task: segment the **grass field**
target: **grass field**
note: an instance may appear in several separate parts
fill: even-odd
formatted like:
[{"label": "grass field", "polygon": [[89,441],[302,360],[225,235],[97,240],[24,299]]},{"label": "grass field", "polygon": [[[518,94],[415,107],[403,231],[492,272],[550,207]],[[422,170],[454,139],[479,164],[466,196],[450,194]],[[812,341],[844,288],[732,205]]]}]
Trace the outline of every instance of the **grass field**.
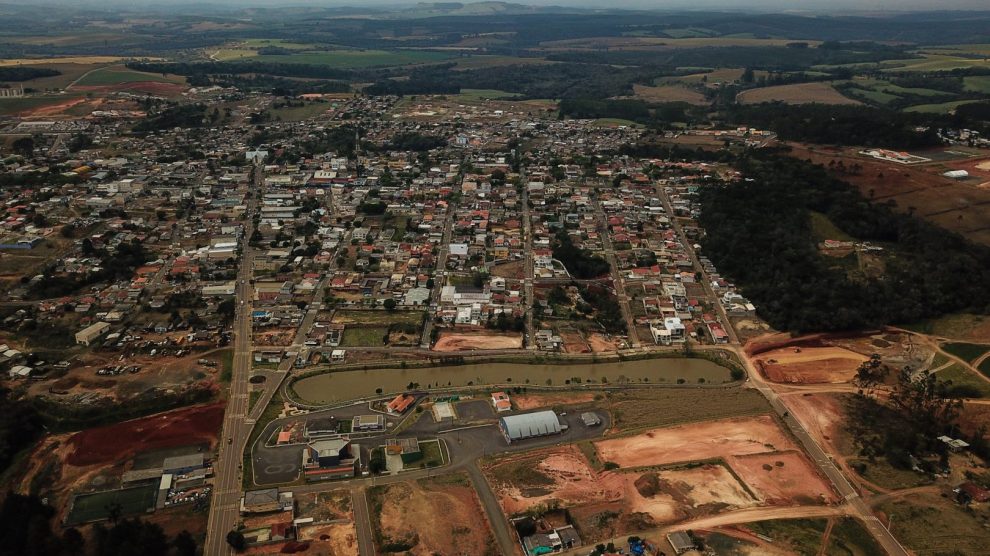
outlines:
[{"label": "grass field", "polygon": [[864,459],[851,459],[850,464],[862,465],[863,471],[859,474],[865,479],[883,488],[894,490],[910,488],[931,484],[931,480],[927,476],[908,469],[899,469],[892,466],[885,460],[879,459],[872,463]]},{"label": "grass field", "polygon": [[963,78],[964,84],[964,88],[968,91],[972,91],[986,94],[990,94],[990,76],[967,76]]},{"label": "grass field", "polygon": [[827,523],[825,519],[790,519],[788,520],[778,520],[762,521],[746,524],[745,527],[756,533],[773,539],[775,545],[780,544],[788,547],[796,554],[818,554],[821,546]]},{"label": "grass field", "polygon": [[177,76],[164,76],[157,74],[134,71],[129,69],[124,66],[112,66],[110,67],[98,69],[89,73],[79,80],[76,84],[80,86],[97,86],[114,85],[126,83],[141,82],[174,83],[184,83],[184,78]]},{"label": "grass field", "polygon": [[110,507],[115,504],[119,505],[121,516],[126,516],[142,514],[155,507],[158,487],[154,484],[130,488],[79,495],[74,498],[71,510],[66,519],[66,525],[72,525],[107,519]]},{"label": "grass field", "polygon": [[937,373],[940,379],[952,382],[953,386],[963,386],[971,388],[980,393],[982,398],[990,398],[990,383],[974,373],[958,364],[953,365]]},{"label": "grass field", "polygon": [[345,328],[340,346],[343,347],[380,347],[384,345],[384,338],[388,333],[388,327],[363,327],[359,328],[351,327]]},{"label": "grass field", "polygon": [[331,103],[327,102],[307,102],[303,107],[284,107],[268,110],[272,117],[287,122],[296,122],[309,119],[324,113],[332,107]]},{"label": "grass field", "polygon": [[5,115],[14,114],[22,111],[35,109],[60,104],[69,101],[79,96],[39,96],[35,97],[11,98],[4,98],[0,99],[0,115]]},{"label": "grass field", "polygon": [[865,527],[857,520],[853,518],[843,518],[835,523],[831,532],[825,554],[834,555],[867,556],[883,553],[883,549]]},{"label": "grass field", "polygon": [[954,101],[942,103],[915,105],[904,109],[905,112],[918,112],[923,113],[946,114],[950,113],[956,109],[959,106],[976,102],[983,102],[980,100],[960,100],[958,101]]},{"label": "grass field", "polygon": [[686,390],[633,390],[613,393],[609,395],[609,406],[613,416],[613,427],[623,431],[662,427],[691,422],[721,419],[730,417],[766,414],[770,409],[765,399],[759,393],[752,390],[733,389],[724,391]]},{"label": "grass field", "polygon": [[710,103],[705,96],[696,91],[680,85],[672,85],[651,87],[637,84],[633,84],[634,97],[651,102],[685,102],[697,105],[705,105]]},{"label": "grass field", "polygon": [[901,97],[878,90],[867,89],[856,87],[847,91],[849,95],[857,99],[864,100],[880,104],[887,104],[897,100]]},{"label": "grass field", "polygon": [[4,67],[25,65],[30,66],[59,63],[86,64],[112,64],[124,59],[116,56],[68,56],[66,57],[40,58],[26,58],[0,59],[0,66]]},{"label": "grass field", "polygon": [[349,310],[345,309],[336,311],[331,322],[338,323],[350,324],[387,325],[395,323],[404,323],[421,325],[424,315],[423,311],[401,311],[389,312],[381,310]]},{"label": "grass field", "polygon": [[738,95],[737,100],[744,104],[751,104],[765,102],[780,101],[790,104],[818,103],[825,104],[860,104],[860,102],[844,96],[834,89],[829,83],[818,82],[766,87],[748,90]]},{"label": "grass field", "polygon": [[382,66],[396,66],[435,62],[446,60],[456,56],[456,54],[444,52],[409,50],[396,51],[374,50],[338,50],[334,51],[307,51],[289,55],[271,55],[251,56],[248,60],[264,62],[323,65],[341,68],[360,68]]},{"label": "grass field", "polygon": [[922,53],[922,58],[915,59],[883,61],[884,71],[943,71],[956,69],[976,67],[981,68],[990,67],[990,61],[984,58],[972,58],[964,55],[936,54]]},{"label": "grass field", "polygon": [[987,531],[975,517],[948,499],[943,499],[935,495],[920,494],[906,499],[899,499],[883,503],[879,507],[888,517],[893,516],[890,529],[894,536],[917,554],[985,554],[987,545]]},{"label": "grass field", "polygon": [[985,353],[990,350],[990,345],[984,345],[960,342],[950,342],[941,346],[944,351],[961,359],[967,362],[972,362]]},{"label": "grass field", "polygon": [[594,125],[605,127],[616,127],[620,126],[633,127],[644,127],[642,124],[629,120],[617,118],[599,118],[594,121]]},{"label": "grass field", "polygon": [[531,57],[498,56],[492,55],[474,55],[465,57],[457,57],[454,70],[465,70],[492,67],[522,65],[542,65],[551,64],[557,62],[548,61],[542,58]]},{"label": "grass field", "polygon": [[812,211],[810,214],[812,233],[814,239],[818,242],[828,239],[839,241],[854,241],[854,238],[840,229],[825,215],[821,213]]},{"label": "grass field", "polygon": [[958,340],[983,340],[990,331],[990,317],[976,314],[961,313],[943,316],[935,319],[929,319],[916,323],[906,325],[902,328],[925,334],[933,335]]},{"label": "grass field", "polygon": [[516,98],[522,95],[517,93],[492,89],[462,89],[459,95],[455,97],[466,100],[480,100],[491,99],[495,100]]}]

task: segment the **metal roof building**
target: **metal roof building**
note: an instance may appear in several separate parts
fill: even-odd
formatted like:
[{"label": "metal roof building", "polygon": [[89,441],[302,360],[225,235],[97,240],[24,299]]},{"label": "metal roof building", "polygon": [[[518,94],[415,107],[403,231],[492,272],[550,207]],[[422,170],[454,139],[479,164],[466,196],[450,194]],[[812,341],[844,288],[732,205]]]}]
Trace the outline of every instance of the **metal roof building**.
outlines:
[{"label": "metal roof building", "polygon": [[499,425],[507,441],[512,442],[534,437],[561,433],[562,428],[557,415],[551,410],[532,413],[508,416],[500,418]]}]

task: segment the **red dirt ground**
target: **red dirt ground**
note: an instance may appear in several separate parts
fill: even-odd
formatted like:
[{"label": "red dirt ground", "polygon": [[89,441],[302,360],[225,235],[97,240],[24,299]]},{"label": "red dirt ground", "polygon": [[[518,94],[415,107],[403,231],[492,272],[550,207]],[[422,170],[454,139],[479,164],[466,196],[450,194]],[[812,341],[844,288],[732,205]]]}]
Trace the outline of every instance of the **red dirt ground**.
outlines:
[{"label": "red dirt ground", "polygon": [[764,375],[771,381],[781,383],[813,384],[818,383],[844,383],[852,380],[860,363],[868,359],[864,356],[845,349],[834,347],[812,347],[808,348],[784,348],[763,352],[757,360]]},{"label": "red dirt ground", "polygon": [[518,410],[527,410],[547,407],[551,407],[555,405],[571,405],[590,402],[594,400],[594,394],[587,392],[574,392],[576,393],[535,395],[529,394],[513,396],[512,401]]},{"label": "red dirt ground", "polygon": [[522,347],[522,336],[518,334],[502,334],[482,332],[464,333],[452,333],[444,332],[434,346],[432,351],[443,352],[512,349],[518,349]]},{"label": "red dirt ground", "polygon": [[[815,504],[824,501],[833,503],[836,499],[831,488],[811,466],[810,462],[799,452],[793,451],[747,455],[732,458],[730,465],[763,500],[770,504],[789,504],[796,501],[803,504]],[[770,466],[769,470],[764,466]]]},{"label": "red dirt ground", "polygon": [[141,451],[173,447],[207,441],[215,443],[224,415],[225,403],[215,403],[177,410],[107,426],[89,429],[74,434],[67,443],[73,449],[66,459],[70,465],[81,466],[119,462]]},{"label": "red dirt ground", "polygon": [[732,456],[795,449],[794,444],[770,416],[734,418],[656,429],[636,436],[617,438],[596,442],[595,446],[601,460],[615,462],[624,468],[652,466],[683,462],[704,460],[720,457],[727,458]]}]

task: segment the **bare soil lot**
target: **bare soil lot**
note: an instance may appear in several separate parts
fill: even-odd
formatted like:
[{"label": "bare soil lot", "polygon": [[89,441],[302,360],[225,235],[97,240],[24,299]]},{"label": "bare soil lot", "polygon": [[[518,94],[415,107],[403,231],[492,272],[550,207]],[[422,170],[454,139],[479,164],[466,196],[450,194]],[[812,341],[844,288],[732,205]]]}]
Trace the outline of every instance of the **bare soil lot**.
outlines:
[{"label": "bare soil lot", "polygon": [[66,459],[69,464],[79,466],[118,463],[142,451],[206,442],[215,443],[224,414],[224,403],[196,406],[106,426],[84,430],[71,436],[68,441],[68,446],[71,451]]},{"label": "bare soil lot", "polygon": [[450,332],[443,332],[433,348],[434,351],[443,352],[486,350],[517,349],[522,348],[522,334],[512,333],[505,334],[479,331],[462,333]]},{"label": "bare soil lot", "polygon": [[862,355],[845,349],[834,347],[812,348],[783,348],[762,353],[758,361],[765,377],[773,382],[806,384],[825,383],[843,383],[851,381],[855,376],[857,367],[869,358]]},{"label": "bare soil lot", "polygon": [[803,504],[815,504],[834,501],[835,497],[830,486],[815,471],[806,457],[798,451],[789,451],[732,457],[731,466],[766,503],[785,505],[797,502]]},{"label": "bare soil lot", "polygon": [[381,552],[389,551],[420,555],[445,554],[475,554],[480,555],[497,554],[497,548],[486,517],[477,496],[465,474],[450,474],[428,480],[410,481],[372,488],[368,493],[377,548]]},{"label": "bare soil lot", "polygon": [[594,443],[601,460],[614,462],[623,467],[646,467],[743,455],[795,449],[795,445],[770,416],[726,419],[652,430],[639,435],[605,440]]},{"label": "bare soil lot", "polygon": [[587,403],[594,400],[594,394],[590,392],[576,392],[574,393],[526,394],[513,396],[511,399],[518,410],[528,410],[555,406],[560,405],[573,405]]}]

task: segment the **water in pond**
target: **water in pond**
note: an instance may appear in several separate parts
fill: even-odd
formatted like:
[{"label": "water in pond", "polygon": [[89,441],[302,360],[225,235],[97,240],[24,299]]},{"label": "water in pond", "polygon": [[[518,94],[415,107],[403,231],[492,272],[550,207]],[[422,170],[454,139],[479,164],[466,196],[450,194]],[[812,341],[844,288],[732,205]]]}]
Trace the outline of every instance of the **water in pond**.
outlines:
[{"label": "water in pond", "polygon": [[376,389],[389,393],[405,390],[410,383],[418,383],[420,388],[493,384],[533,385],[564,385],[566,381],[580,378],[582,382],[600,383],[604,377],[609,383],[617,383],[624,380],[629,382],[674,383],[681,379],[688,383],[698,383],[700,378],[709,383],[719,383],[730,380],[729,370],[705,359],[662,358],[657,359],[595,364],[581,363],[566,365],[493,363],[427,368],[357,370],[326,373],[305,378],[294,383],[293,390],[302,401],[314,404],[325,404],[376,395]]}]

